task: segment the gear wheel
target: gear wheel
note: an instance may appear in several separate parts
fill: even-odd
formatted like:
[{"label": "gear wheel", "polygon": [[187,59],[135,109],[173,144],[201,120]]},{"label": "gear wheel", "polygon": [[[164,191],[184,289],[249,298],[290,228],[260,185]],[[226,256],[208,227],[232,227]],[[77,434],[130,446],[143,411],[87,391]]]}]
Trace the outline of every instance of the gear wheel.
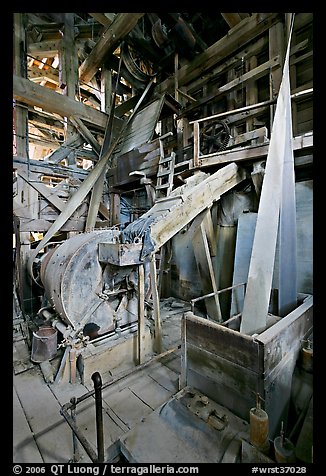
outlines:
[{"label": "gear wheel", "polygon": [[222,121],[218,120],[208,124],[204,126],[200,134],[201,152],[204,155],[225,150],[229,142],[231,136],[229,128],[227,124]]}]

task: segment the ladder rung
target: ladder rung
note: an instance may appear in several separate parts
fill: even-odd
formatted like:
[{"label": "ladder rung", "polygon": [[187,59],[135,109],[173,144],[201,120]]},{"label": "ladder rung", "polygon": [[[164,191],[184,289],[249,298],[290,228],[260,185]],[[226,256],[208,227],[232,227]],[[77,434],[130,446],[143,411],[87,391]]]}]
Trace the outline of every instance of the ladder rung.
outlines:
[{"label": "ladder rung", "polygon": [[169,170],[165,170],[167,171],[161,171],[157,173],[157,177],[160,177],[165,176],[170,174],[172,172]]},{"label": "ladder rung", "polygon": [[188,160],[181,162],[175,164],[174,166],[175,168],[180,167],[185,165],[189,165],[190,161]]},{"label": "ladder rung", "polygon": [[156,186],[156,189],[162,189],[167,188],[171,185],[169,183],[165,183],[167,184],[164,184]]},{"label": "ladder rung", "polygon": [[162,197],[155,200],[155,203],[161,202],[165,202],[177,200],[181,200],[183,203],[183,196],[181,195],[174,195],[176,196],[172,196]]},{"label": "ladder rung", "polygon": [[172,156],[167,156],[169,157],[161,158],[159,160],[159,165],[162,164],[163,164],[172,160]]}]

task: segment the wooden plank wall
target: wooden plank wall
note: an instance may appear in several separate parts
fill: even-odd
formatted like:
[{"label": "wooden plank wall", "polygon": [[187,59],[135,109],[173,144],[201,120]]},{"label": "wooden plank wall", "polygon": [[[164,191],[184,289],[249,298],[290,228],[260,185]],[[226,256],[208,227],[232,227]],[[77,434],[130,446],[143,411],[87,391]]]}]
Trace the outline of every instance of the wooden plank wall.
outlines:
[{"label": "wooden plank wall", "polygon": [[255,392],[260,391],[257,385],[261,371],[262,361],[260,346],[250,337],[199,317],[190,312],[184,314],[183,320],[185,327],[185,349],[186,357],[183,372],[185,376],[186,384],[196,388],[243,419],[249,420],[249,411],[255,402]]}]

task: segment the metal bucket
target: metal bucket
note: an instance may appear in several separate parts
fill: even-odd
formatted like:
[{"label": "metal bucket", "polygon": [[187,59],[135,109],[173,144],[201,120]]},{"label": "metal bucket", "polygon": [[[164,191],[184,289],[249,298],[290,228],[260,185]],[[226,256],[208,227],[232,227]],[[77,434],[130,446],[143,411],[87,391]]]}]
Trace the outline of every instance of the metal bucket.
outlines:
[{"label": "metal bucket", "polygon": [[52,327],[40,327],[38,330],[33,332],[31,359],[33,362],[38,363],[51,359],[56,355],[57,349],[57,330]]}]

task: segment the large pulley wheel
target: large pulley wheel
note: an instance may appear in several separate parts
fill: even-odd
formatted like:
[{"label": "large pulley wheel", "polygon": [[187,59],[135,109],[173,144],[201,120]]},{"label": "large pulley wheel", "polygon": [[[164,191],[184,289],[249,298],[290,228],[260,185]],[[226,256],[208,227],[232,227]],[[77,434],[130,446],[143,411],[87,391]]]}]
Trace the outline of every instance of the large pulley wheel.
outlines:
[{"label": "large pulley wheel", "polygon": [[227,146],[229,142],[230,138],[230,131],[228,125],[222,121],[218,120],[213,122],[211,122],[202,128],[200,135],[200,143],[201,145],[200,150],[203,155],[210,154],[216,152],[223,151]]},{"label": "large pulley wheel", "polygon": [[154,75],[153,67],[152,63],[143,57],[131,46],[126,43],[124,43],[122,47],[122,57],[125,67],[132,77],[134,79],[143,83],[147,83]]}]

